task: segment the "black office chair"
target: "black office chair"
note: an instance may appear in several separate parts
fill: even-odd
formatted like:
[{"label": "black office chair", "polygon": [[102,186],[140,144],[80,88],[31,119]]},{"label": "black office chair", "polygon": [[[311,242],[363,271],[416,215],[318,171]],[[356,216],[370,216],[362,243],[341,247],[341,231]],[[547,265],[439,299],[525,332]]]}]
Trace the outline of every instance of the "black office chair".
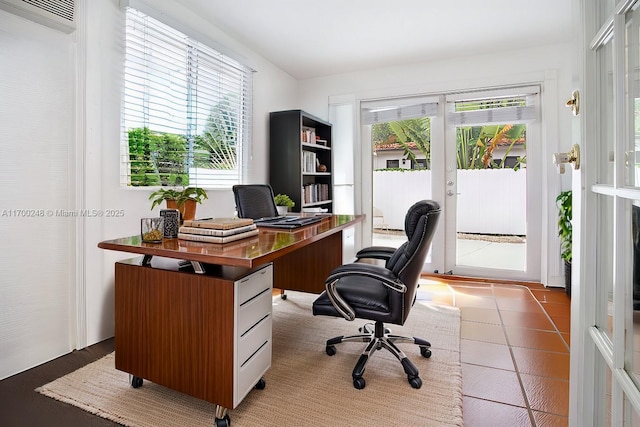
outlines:
[{"label": "black office chair", "polygon": [[278,212],[275,203],[273,190],[271,186],[267,184],[252,184],[248,185],[234,185],[232,188],[234,195],[237,211],[240,218],[248,218],[257,219],[261,218],[274,217],[278,216]]},{"label": "black office chair", "polygon": [[326,289],[313,303],[313,314],[341,317],[351,321],[357,318],[375,321],[373,329],[367,324],[359,330],[362,334],[350,336],[339,336],[326,341],[326,353],[331,356],[336,353],[335,345],[347,341],[368,342],[352,373],[354,388],[363,389],[366,383],[363,377],[366,363],[375,351],[384,348],[391,352],[401,363],[411,386],[417,389],[422,385],[418,369],[394,343],[399,342],[411,342],[419,346],[421,355],[427,358],[431,356],[430,343],[422,338],[392,335],[383,322],[404,325],[414,301],[419,279],[437,224],[441,210],[438,202],[425,200],[415,203],[408,211],[405,218],[405,229],[409,240],[399,247],[387,261],[385,266],[357,262],[341,266],[335,269],[325,281]]}]

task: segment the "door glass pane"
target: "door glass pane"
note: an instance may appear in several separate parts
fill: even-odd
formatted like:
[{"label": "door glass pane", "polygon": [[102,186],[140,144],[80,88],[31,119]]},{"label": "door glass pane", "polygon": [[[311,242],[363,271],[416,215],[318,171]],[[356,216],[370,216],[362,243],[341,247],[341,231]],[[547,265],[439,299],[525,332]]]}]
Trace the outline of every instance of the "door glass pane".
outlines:
[{"label": "door glass pane", "polygon": [[597,290],[598,294],[597,305],[597,325],[606,332],[610,339],[613,340],[613,264],[613,257],[614,253],[613,246],[613,198],[609,196],[598,195],[598,222],[597,236],[599,257],[597,259],[597,266],[596,270],[597,278]]},{"label": "door glass pane", "polygon": [[631,253],[629,265],[632,271],[626,277],[631,278],[632,310],[628,310],[631,314],[631,323],[632,331],[627,336],[628,340],[627,347],[626,368],[635,380],[636,384],[640,384],[640,202],[635,202],[631,208],[631,237],[627,242],[631,248],[627,253]]},{"label": "door glass pane", "polygon": [[613,47],[611,41],[597,51],[598,66],[600,69],[600,80],[599,84],[600,102],[598,102],[599,126],[599,139],[601,143],[597,145],[600,151],[597,157],[598,161],[597,182],[601,184],[606,184],[613,185],[614,145],[614,137],[613,112],[614,114],[613,99],[614,94],[613,85]]},{"label": "door glass pane", "polygon": [[640,187],[640,75],[639,71],[640,63],[640,11],[634,10],[627,15],[627,21],[625,37],[627,48],[625,49],[626,57],[626,70],[630,70],[626,76],[626,102],[625,106],[628,118],[624,141],[625,145],[624,156],[624,179],[625,185],[629,186]]},{"label": "door glass pane", "polygon": [[604,386],[600,386],[600,384],[596,384],[594,391],[596,393],[595,400],[597,406],[593,412],[595,422],[593,424],[595,427],[600,425],[608,427],[612,426],[612,380],[613,382],[612,373],[604,359],[602,357],[601,353],[597,352],[597,359],[595,365],[597,371],[596,371],[594,380],[598,383],[604,383]]},{"label": "door glass pane", "polygon": [[613,11],[616,1],[614,0],[600,0],[596,3],[599,8],[598,12],[599,20],[598,19],[599,26],[604,25],[605,21],[609,18]]},{"label": "door glass pane", "polygon": [[526,165],[523,161],[526,157],[526,125],[497,124],[499,125],[456,127],[458,159],[457,182],[457,228],[456,265],[497,269],[524,271],[526,266]]},{"label": "door glass pane", "polygon": [[[393,247],[398,247],[407,240],[404,230],[405,215],[410,206],[418,200],[431,199],[432,176],[430,168],[431,126],[431,117],[421,117],[390,122],[381,122],[373,124],[371,128],[371,144],[373,152],[373,182],[372,237],[373,245]],[[431,250],[426,261],[430,262]]]}]

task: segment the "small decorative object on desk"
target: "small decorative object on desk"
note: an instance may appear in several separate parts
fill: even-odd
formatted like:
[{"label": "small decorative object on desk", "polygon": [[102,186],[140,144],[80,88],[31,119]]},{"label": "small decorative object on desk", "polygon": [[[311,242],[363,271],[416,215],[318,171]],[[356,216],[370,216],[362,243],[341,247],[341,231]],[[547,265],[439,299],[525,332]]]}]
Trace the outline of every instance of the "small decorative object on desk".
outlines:
[{"label": "small decorative object on desk", "polygon": [[154,218],[141,218],[141,233],[142,241],[148,243],[158,243],[162,241],[164,232],[164,218],[160,217]]},{"label": "small decorative object on desk", "polygon": [[180,224],[180,213],[178,209],[160,209],[160,215],[164,220],[164,231],[163,238],[178,238],[178,231]]}]

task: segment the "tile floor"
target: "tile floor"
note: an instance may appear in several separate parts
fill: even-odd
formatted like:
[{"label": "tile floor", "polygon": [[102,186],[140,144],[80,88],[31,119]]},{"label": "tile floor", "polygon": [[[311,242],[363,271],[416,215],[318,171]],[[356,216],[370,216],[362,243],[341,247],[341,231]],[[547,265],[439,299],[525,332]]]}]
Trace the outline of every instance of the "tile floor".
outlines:
[{"label": "tile floor", "polygon": [[496,284],[481,282],[446,280],[433,277],[424,279],[420,287],[420,298],[427,298],[435,302],[459,307],[461,312],[461,357],[463,377],[463,410],[465,426],[551,427],[568,425],[570,300],[563,289],[550,289],[538,284]]}]

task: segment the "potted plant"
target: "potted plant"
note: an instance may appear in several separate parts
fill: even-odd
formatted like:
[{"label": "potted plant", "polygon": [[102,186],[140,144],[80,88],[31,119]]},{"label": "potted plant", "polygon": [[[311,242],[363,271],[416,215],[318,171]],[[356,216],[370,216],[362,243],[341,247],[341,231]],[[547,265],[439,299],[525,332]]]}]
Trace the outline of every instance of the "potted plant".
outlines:
[{"label": "potted plant", "polygon": [[277,194],[274,198],[275,203],[277,208],[280,215],[285,215],[289,209],[294,207],[295,204],[289,196],[284,194]]},{"label": "potted plant", "polygon": [[572,252],[572,194],[571,190],[561,192],[557,197],[556,202],[558,209],[558,236],[560,237],[561,249],[561,257],[564,262],[565,287],[567,295],[571,296],[571,274]]},{"label": "potted plant", "polygon": [[198,187],[186,187],[181,190],[173,188],[162,188],[153,192],[149,197],[152,202],[151,209],[153,209],[164,201],[166,202],[167,209],[178,209],[181,214],[182,220],[190,220],[195,218],[196,204],[208,198],[206,191]]}]

